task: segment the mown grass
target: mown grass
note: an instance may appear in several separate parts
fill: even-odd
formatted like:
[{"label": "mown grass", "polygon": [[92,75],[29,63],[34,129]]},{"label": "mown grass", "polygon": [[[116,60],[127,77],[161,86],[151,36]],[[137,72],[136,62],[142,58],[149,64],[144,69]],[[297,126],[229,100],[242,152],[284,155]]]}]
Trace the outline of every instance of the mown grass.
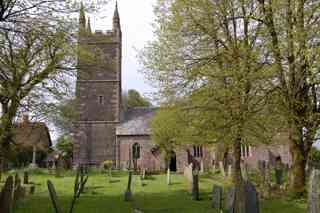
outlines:
[{"label": "mown grass", "polygon": [[[224,178],[217,175],[212,177],[206,175],[200,178],[200,183],[201,201],[192,201],[190,195],[187,190],[189,186],[186,178],[182,175],[172,175],[172,183],[169,187],[166,183],[166,175],[155,175],[151,178],[143,181],[144,186],[142,186],[139,176],[134,175],[132,186],[132,190],[134,198],[134,202],[124,202],[124,192],[127,186],[128,175],[124,172],[114,173],[111,183],[105,174],[94,173],[90,174],[89,180],[84,194],[82,194],[75,207],[74,212],[77,213],[132,213],[134,207],[138,207],[146,213],[205,213],[214,212],[211,206],[211,202],[209,198],[213,185],[216,184],[227,187],[229,183],[228,179]],[[13,213],[49,213],[54,212],[48,193],[46,182],[49,178],[54,184],[58,195],[58,198],[64,212],[68,212],[73,193],[74,176],[71,172],[67,172],[63,178],[57,178],[52,175],[38,173],[30,175],[30,180],[36,184],[36,193],[20,201]],[[266,201],[261,201],[261,213],[302,213],[307,212],[305,203],[288,200],[285,197]]]}]

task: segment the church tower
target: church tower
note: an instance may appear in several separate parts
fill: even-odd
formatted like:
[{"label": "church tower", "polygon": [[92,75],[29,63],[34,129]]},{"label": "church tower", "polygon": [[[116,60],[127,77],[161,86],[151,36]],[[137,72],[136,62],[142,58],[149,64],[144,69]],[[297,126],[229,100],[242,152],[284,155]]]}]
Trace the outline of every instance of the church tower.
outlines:
[{"label": "church tower", "polygon": [[113,29],[104,33],[100,31],[91,32],[91,28],[90,19],[86,20],[84,9],[82,5],[80,12],[79,25],[79,50],[76,88],[78,119],[75,125],[74,132],[74,165],[84,164],[95,166],[106,160],[116,160],[116,127],[120,121],[121,99],[121,61],[122,37],[119,14],[117,5],[116,5],[113,18]]}]

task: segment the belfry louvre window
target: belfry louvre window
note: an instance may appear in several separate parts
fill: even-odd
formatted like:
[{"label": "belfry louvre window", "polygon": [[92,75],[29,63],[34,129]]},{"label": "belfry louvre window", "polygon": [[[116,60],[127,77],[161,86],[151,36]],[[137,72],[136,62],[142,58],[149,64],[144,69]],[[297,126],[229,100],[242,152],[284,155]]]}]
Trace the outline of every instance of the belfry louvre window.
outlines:
[{"label": "belfry louvre window", "polygon": [[103,105],[104,103],[104,97],[100,95],[98,98],[99,98],[99,104]]},{"label": "belfry louvre window", "polygon": [[203,151],[202,146],[193,146],[193,156],[196,157],[203,157]]}]

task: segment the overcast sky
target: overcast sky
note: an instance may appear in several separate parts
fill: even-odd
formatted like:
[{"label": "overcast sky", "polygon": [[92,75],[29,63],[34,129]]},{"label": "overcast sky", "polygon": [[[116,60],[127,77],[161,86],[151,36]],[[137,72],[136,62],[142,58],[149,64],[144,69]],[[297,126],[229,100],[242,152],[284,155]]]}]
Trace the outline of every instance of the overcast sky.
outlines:
[{"label": "overcast sky", "polygon": [[[153,6],[157,0],[118,0],[118,5],[121,23],[123,39],[122,77],[122,86],[124,90],[132,89],[136,89],[142,94],[148,96],[154,89],[147,83],[142,74],[137,71],[142,69],[137,58],[137,50],[141,50],[148,41],[152,40],[153,36],[153,30],[151,25],[154,19]],[[115,0],[110,0],[106,7],[99,12],[99,14],[88,14],[90,18],[93,30],[111,30],[112,20],[115,4]]]}]

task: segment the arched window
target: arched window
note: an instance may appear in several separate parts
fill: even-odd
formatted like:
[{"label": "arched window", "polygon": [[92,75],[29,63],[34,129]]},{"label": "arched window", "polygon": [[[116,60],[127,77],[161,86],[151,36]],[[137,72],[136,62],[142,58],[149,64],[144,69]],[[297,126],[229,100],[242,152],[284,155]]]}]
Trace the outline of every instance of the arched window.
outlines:
[{"label": "arched window", "polygon": [[139,159],[140,157],[140,145],[138,143],[134,143],[136,144],[133,144],[132,149],[132,153],[133,159]]},{"label": "arched window", "polygon": [[193,146],[193,156],[196,157],[203,157],[203,153],[202,146]]}]

